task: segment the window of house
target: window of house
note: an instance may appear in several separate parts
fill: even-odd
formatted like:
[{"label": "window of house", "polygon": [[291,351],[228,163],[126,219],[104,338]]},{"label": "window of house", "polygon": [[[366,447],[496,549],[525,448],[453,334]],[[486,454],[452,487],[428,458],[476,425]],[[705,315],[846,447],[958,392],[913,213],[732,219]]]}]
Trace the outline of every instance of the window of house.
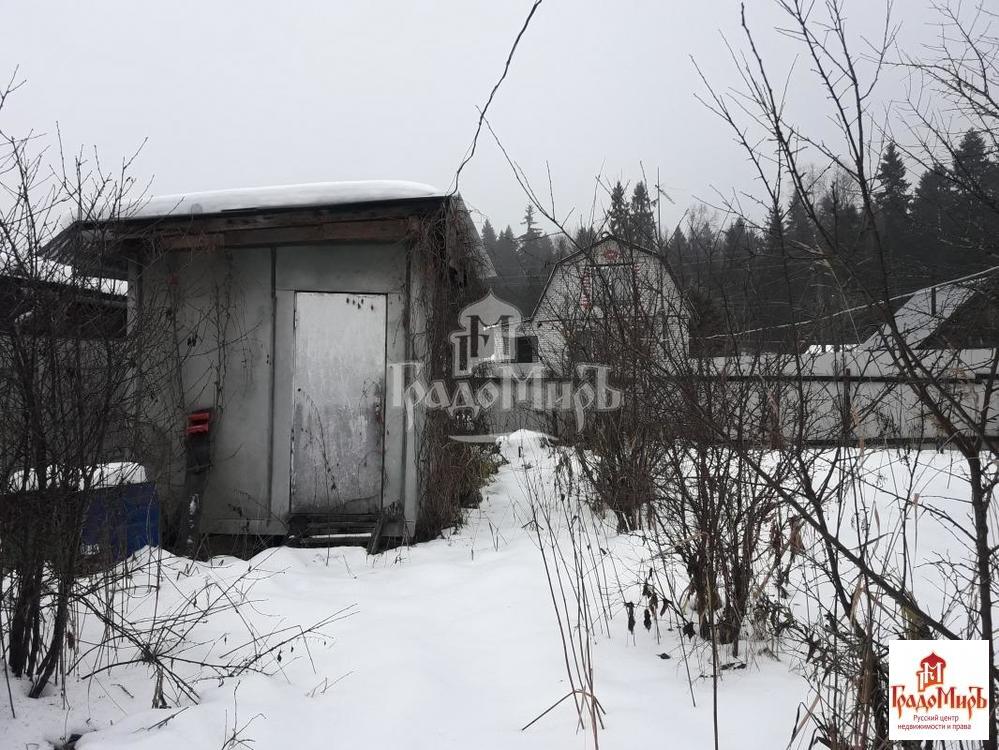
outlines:
[{"label": "window of house", "polygon": [[620,302],[630,300],[634,293],[635,287],[634,265],[630,263],[595,265],[588,266],[584,271],[583,282],[583,297],[588,299],[592,302],[595,296],[603,300],[603,304],[607,304],[612,301]]},{"label": "window of house", "polygon": [[538,361],[538,340],[536,336],[530,336],[522,335],[516,337],[515,363],[532,363]]}]

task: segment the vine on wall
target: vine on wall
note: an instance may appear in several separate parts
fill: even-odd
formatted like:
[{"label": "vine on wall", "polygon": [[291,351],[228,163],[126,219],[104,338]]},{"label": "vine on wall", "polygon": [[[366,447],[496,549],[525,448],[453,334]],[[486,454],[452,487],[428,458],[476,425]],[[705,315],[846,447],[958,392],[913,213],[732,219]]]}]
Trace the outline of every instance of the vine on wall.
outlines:
[{"label": "vine on wall", "polygon": [[[443,207],[415,225],[412,238],[411,278],[419,277],[422,281],[411,307],[415,314],[410,329],[414,358],[425,362],[424,377],[429,381],[442,380],[451,388],[453,381],[450,335],[457,325],[461,308],[485,294],[483,262],[475,251],[479,238],[459,197],[451,197]],[[426,409],[422,414],[422,425],[418,424],[417,470],[420,501],[417,518],[416,541],[436,538],[443,530],[461,524],[461,508],[472,501],[487,474],[483,469],[487,459],[477,445],[453,441],[450,436],[467,429],[467,416],[442,409]]]}]

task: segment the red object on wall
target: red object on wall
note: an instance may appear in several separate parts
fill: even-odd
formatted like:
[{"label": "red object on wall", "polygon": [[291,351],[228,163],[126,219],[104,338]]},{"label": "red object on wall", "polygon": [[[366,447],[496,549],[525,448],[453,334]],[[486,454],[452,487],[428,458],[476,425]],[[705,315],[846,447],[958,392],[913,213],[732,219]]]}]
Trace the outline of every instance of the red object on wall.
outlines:
[{"label": "red object on wall", "polygon": [[191,435],[210,432],[211,410],[200,410],[192,413],[188,415],[186,431],[186,435]]}]

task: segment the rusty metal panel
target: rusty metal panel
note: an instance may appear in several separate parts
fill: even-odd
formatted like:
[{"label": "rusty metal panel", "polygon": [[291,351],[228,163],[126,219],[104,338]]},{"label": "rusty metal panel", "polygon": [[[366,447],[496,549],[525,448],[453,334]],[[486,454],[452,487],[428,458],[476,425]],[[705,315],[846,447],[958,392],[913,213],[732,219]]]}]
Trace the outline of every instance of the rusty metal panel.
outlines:
[{"label": "rusty metal panel", "polygon": [[386,333],[386,296],[381,294],[361,294],[298,292],[295,296],[293,407],[291,459],[291,512],[327,510],[344,513],[377,511],[381,508],[383,465],[383,416]]}]

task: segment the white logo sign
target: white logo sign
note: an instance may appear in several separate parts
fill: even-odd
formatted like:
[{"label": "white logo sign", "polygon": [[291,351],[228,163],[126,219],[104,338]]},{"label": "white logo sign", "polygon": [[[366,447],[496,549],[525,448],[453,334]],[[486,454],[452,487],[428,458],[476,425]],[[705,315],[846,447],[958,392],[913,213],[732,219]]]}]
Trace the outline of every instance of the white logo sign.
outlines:
[{"label": "white logo sign", "polygon": [[982,740],[988,738],[990,710],[989,703],[989,654],[987,641],[898,640],[889,643],[889,738],[893,740]]}]

